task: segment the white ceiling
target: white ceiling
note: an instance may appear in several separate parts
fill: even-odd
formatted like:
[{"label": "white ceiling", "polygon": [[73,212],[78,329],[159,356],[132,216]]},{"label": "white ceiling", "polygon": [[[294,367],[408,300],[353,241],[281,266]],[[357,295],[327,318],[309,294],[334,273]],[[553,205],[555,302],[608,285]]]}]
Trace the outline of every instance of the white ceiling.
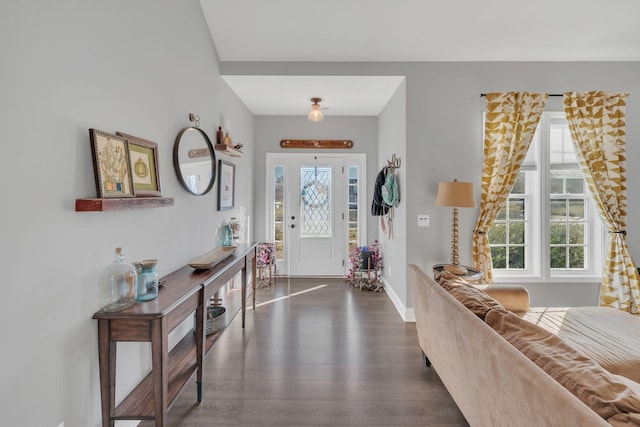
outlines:
[{"label": "white ceiling", "polygon": [[377,116],[397,89],[404,77],[392,76],[222,76],[231,88],[255,115],[306,115],[310,109],[312,96],[322,98],[320,104],[324,114],[338,116]]},{"label": "white ceiling", "polygon": [[[330,61],[634,61],[640,60],[640,0],[483,0],[321,0],[315,3],[297,0],[200,0],[220,61],[299,61],[303,62]],[[340,91],[354,83],[353,78],[314,78],[307,81],[302,77],[278,79],[276,91],[272,81],[254,76],[225,78],[254,114],[299,114],[294,105],[315,95],[326,99],[327,114],[370,115],[374,100],[366,99],[373,90],[371,86],[347,99],[340,98]],[[379,82],[383,91],[388,92],[390,81],[384,79]]]}]

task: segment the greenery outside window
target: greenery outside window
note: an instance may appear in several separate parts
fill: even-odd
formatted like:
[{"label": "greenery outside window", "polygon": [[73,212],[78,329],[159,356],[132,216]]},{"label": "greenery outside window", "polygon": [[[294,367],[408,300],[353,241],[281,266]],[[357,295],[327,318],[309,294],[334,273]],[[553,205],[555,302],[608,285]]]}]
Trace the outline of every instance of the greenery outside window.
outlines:
[{"label": "greenery outside window", "polygon": [[488,234],[491,250],[495,278],[526,277],[547,281],[556,278],[600,278],[602,253],[602,226],[576,157],[567,123],[563,112],[544,112],[520,173],[504,208],[498,215]]}]

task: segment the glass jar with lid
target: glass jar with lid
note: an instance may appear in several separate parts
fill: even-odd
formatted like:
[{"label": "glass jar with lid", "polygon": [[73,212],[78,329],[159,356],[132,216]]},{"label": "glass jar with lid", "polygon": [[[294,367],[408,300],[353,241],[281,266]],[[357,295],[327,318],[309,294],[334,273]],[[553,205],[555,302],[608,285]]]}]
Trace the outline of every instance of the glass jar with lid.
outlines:
[{"label": "glass jar with lid", "polygon": [[239,241],[240,241],[241,231],[241,224],[240,220],[236,217],[231,217],[229,223],[231,227],[233,235],[232,239],[233,245],[238,245]]},{"label": "glass jar with lid", "polygon": [[230,224],[231,223],[225,222],[222,227],[221,230],[221,246],[232,246],[233,244],[233,230]]},{"label": "glass jar with lid", "polygon": [[99,281],[99,303],[102,310],[110,312],[122,310],[129,307],[135,303],[137,294],[136,286],[137,278],[135,267],[131,264],[126,262],[122,248],[119,247],[115,249],[113,262],[102,270]]},{"label": "glass jar with lid", "polygon": [[157,298],[158,294],[158,275],[156,269],[157,260],[153,259],[151,260],[146,260],[140,261],[141,271],[138,277],[137,298],[140,301],[148,301]]}]

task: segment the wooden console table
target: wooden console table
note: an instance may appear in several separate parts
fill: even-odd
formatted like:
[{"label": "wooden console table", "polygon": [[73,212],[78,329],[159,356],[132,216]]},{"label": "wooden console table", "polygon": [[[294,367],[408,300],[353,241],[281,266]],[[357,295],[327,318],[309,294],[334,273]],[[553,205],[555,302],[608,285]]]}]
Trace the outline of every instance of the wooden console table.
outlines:
[{"label": "wooden console table", "polygon": [[[256,244],[240,244],[234,254],[208,270],[196,270],[186,266],[160,279],[163,283],[157,299],[146,302],[138,302],[134,306],[118,312],[96,312],[93,318],[98,320],[99,364],[103,427],[113,427],[116,420],[155,420],[156,427],[165,427],[167,410],[193,373],[197,371],[197,401],[201,402],[204,357],[222,331],[206,336],[205,313],[208,300],[239,272],[241,272],[241,302],[231,309],[223,297],[223,302],[227,307],[227,321],[230,322],[239,309],[242,313],[242,328],[245,324],[247,289],[247,269],[252,268],[253,307],[255,308]],[[116,352],[118,341],[151,342],[152,370],[116,408],[115,403]],[[168,334],[195,312],[195,334],[188,333],[169,353],[168,348]]]}]

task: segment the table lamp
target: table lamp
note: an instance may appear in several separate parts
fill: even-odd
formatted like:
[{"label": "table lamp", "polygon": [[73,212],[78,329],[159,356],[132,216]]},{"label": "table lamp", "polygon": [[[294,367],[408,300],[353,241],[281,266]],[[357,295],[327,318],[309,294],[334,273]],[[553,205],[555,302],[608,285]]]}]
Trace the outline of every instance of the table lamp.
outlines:
[{"label": "table lamp", "polygon": [[451,257],[451,263],[444,267],[445,270],[457,275],[466,275],[467,269],[459,264],[458,239],[458,208],[467,207],[472,208],[476,207],[472,182],[458,182],[455,178],[453,182],[439,182],[438,191],[435,203],[436,206],[442,206],[453,207],[452,230]]}]

